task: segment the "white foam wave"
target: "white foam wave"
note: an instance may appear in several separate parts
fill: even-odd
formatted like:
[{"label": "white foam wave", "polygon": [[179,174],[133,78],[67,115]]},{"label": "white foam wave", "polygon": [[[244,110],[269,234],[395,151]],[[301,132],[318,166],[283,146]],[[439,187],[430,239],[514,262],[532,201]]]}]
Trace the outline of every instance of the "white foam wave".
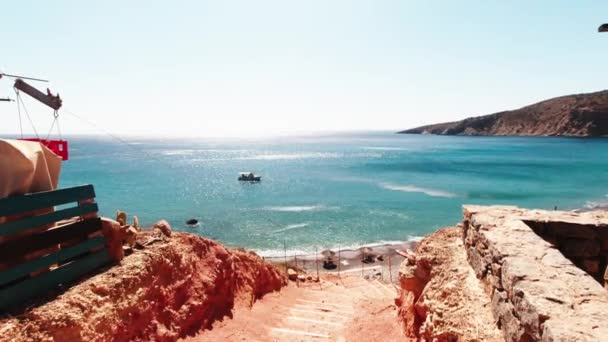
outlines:
[{"label": "white foam wave", "polygon": [[177,149],[173,150],[166,150],[161,152],[162,154],[167,156],[182,155],[190,155],[194,154],[195,150],[191,149]]},{"label": "white foam wave", "polygon": [[407,241],[388,240],[384,240],[368,243],[355,243],[347,245],[337,245],[329,247],[323,247],[319,246],[318,248],[313,247],[293,249],[287,249],[287,251],[281,248],[279,249],[252,249],[259,255],[268,258],[282,258],[286,254],[288,258],[293,258],[294,254],[300,257],[314,257],[316,252],[320,252],[327,249],[332,250],[336,252],[340,249],[344,257],[352,257],[359,252],[359,248],[368,247],[379,252],[387,248],[402,249],[413,248],[415,243],[419,242],[423,238],[416,236],[409,236]]},{"label": "white foam wave", "polygon": [[378,181],[370,178],[359,177],[353,176],[345,176],[343,177],[329,177],[329,180],[336,182],[344,182],[365,183],[374,183]]},{"label": "white foam wave", "polygon": [[306,249],[290,249],[286,250],[282,249],[262,249],[264,250],[257,249],[253,249],[254,252],[260,256],[267,258],[281,258],[287,255],[288,257],[293,259],[293,255],[314,255],[315,251]]},{"label": "white foam wave", "polygon": [[408,235],[408,241],[419,242],[425,237],[421,236],[414,236],[410,235],[409,237]]},{"label": "white foam wave", "polygon": [[259,154],[251,156],[238,157],[233,159],[242,160],[287,160],[310,159],[321,159],[338,158],[340,155],[336,153],[327,153],[315,152],[313,153],[305,153],[283,154]]},{"label": "white foam wave", "polygon": [[387,217],[396,217],[402,220],[409,220],[410,216],[402,212],[394,210],[385,210],[371,209],[368,211],[369,215],[373,215]]},{"label": "white foam wave", "polygon": [[309,223],[300,223],[298,224],[292,224],[280,229],[273,231],[273,233],[276,233],[283,232],[295,229],[302,228],[309,226]]},{"label": "white foam wave", "polygon": [[275,206],[265,207],[262,209],[267,211],[288,212],[298,212],[311,211],[332,210],[336,210],[340,208],[336,207],[330,207],[322,205],[312,205],[308,206]]},{"label": "white foam wave", "polygon": [[411,149],[400,147],[392,147],[374,146],[368,146],[366,147],[362,147],[363,149],[368,150],[387,151],[407,151]]},{"label": "white foam wave", "polygon": [[584,208],[589,209],[608,209],[608,201],[587,201],[584,206]]},{"label": "white foam wave", "polygon": [[456,194],[440,190],[425,188],[418,187],[413,185],[398,185],[387,183],[381,183],[380,186],[385,189],[395,191],[410,192],[414,192],[423,193],[429,196],[438,197],[453,198],[458,196]]}]

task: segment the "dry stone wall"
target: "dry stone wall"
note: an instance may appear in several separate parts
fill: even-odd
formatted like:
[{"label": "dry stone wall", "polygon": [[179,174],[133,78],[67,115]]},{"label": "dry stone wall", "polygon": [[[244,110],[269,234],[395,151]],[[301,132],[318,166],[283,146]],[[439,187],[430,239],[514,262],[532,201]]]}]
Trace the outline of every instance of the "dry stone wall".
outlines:
[{"label": "dry stone wall", "polygon": [[583,224],[558,221],[525,221],[525,223],[533,229],[535,233],[555,246],[560,252],[577,266],[584,270],[599,282],[604,284],[604,276],[608,260],[608,227],[604,224],[595,225],[591,224]]},{"label": "dry stone wall", "polygon": [[[563,241],[573,241],[563,244],[566,253],[575,258],[580,258],[582,264],[601,259],[601,250],[594,239],[569,236],[576,233],[568,232],[567,225],[582,225],[593,230],[597,227],[601,228],[608,220],[605,214],[586,213],[582,214],[526,210],[513,207],[496,206],[490,207],[464,206],[463,236],[468,259],[478,278],[482,280],[491,299],[492,311],[507,341],[606,341],[608,337],[608,292],[590,275],[563,255],[556,246],[561,246]],[[538,235],[535,229],[542,235],[550,227],[547,222],[567,223],[561,229],[567,233],[557,234],[557,240],[550,242]],[[531,229],[530,222],[537,222],[539,226]]]}]

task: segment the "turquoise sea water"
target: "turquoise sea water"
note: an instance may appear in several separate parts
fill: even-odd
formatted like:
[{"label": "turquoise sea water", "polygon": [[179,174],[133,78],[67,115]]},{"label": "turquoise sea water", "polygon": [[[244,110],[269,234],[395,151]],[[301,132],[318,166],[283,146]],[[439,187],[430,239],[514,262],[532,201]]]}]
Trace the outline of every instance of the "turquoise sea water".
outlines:
[{"label": "turquoise sea water", "polygon": [[[462,204],[512,204],[527,207],[571,209],[608,201],[608,139],[529,138],[509,137],[457,137],[402,135],[386,133],[310,136],[259,140],[151,139],[129,139],[129,146],[112,139],[76,137],[70,139],[71,159],[64,164],[60,184],[65,187],[86,183],[94,183],[102,214],[112,217],[118,208],[137,215],[145,225],[165,217],[177,230],[192,231],[228,244],[253,248],[267,255],[282,254],[284,241],[291,252],[309,252],[328,247],[352,247],[364,244],[406,240],[460,221]],[[258,185],[237,182],[238,171],[252,171],[264,177]],[[184,222],[193,216],[202,222],[198,228],[187,228]]]}]

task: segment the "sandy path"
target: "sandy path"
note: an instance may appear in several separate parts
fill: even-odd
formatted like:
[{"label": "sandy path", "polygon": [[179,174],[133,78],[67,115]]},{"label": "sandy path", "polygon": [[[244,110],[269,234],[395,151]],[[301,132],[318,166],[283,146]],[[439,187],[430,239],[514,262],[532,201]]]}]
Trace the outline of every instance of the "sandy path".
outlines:
[{"label": "sandy path", "polygon": [[237,309],[234,318],[215,323],[213,328],[189,339],[189,341],[303,341],[364,341],[369,340],[402,341],[406,338],[402,334],[394,301],[396,289],[375,279],[366,280],[358,276],[344,276],[340,278],[329,276],[324,277],[321,284],[316,283],[296,286],[292,283],[278,293],[269,294],[259,301],[250,309],[245,308]]}]

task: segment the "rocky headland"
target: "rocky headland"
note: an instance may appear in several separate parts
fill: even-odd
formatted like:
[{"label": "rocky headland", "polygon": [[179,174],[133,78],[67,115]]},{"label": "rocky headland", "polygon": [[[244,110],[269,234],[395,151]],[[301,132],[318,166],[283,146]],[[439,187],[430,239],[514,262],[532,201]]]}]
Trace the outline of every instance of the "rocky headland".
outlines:
[{"label": "rocky headland", "polygon": [[589,137],[604,136],[608,135],[608,90],[596,92],[564,96],[553,98],[518,109],[505,111],[481,116],[472,117],[459,121],[445,123],[433,124],[405,130],[397,133],[418,134],[455,135],[506,136],[556,136]]}]

